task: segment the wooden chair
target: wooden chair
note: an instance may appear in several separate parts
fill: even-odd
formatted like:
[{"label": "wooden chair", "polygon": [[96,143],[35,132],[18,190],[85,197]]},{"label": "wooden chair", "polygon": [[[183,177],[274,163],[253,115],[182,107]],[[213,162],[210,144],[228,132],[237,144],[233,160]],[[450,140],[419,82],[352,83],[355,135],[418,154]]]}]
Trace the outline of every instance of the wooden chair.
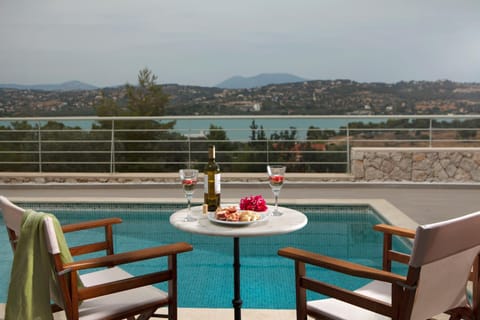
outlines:
[{"label": "wooden chair", "polygon": [[[134,319],[137,314],[139,319],[148,319],[153,316],[164,317],[173,320],[177,319],[177,254],[192,250],[192,245],[185,243],[177,243],[118,254],[114,254],[112,225],[122,223],[120,218],[111,218],[62,226],[64,233],[95,228],[105,228],[105,237],[104,241],[82,245],[70,248],[72,256],[101,251],[106,251],[105,256],[67,263],[62,262],[56,237],[51,218],[47,217],[44,221],[46,239],[60,289],[64,306],[52,305],[52,313],[64,309],[67,319]],[[0,205],[12,247],[15,252],[19,238],[23,214],[25,210],[17,206],[4,197],[0,195]],[[159,257],[168,257],[168,266],[163,270],[140,276],[132,276],[117,265]],[[83,285],[79,286],[76,275],[78,271],[106,267],[106,268],[79,276]],[[168,282],[168,293],[158,289],[151,285],[159,282]],[[167,307],[168,315],[156,315],[155,311],[161,307]]]},{"label": "wooden chair", "polygon": [[[479,280],[478,259],[480,251],[480,211],[462,217],[428,225],[419,226],[416,232],[409,230],[382,224],[373,228],[384,233],[383,270],[373,268],[290,247],[279,250],[278,255],[294,260],[295,272],[297,320],[307,320],[307,315],[317,319],[343,319],[347,320],[378,319],[409,319],[424,320],[443,313],[449,314],[451,319],[480,319],[479,306],[480,291],[478,284]],[[360,289],[352,291],[309,277],[306,271],[306,265],[312,265],[359,277],[373,280]],[[407,255],[392,250],[392,236],[414,238],[412,254]],[[408,272],[406,276],[391,273],[391,261],[408,264]],[[331,297],[326,299],[307,302],[307,289]],[[467,297],[467,283],[469,279],[473,281],[472,303]]]}]

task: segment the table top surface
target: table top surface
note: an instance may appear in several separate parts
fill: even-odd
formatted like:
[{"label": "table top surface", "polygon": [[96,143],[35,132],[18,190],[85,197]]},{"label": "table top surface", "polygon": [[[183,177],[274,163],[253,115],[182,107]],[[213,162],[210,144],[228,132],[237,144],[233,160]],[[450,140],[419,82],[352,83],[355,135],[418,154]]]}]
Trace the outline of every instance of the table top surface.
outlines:
[{"label": "table top surface", "polygon": [[303,228],[307,224],[308,219],[302,212],[284,207],[279,207],[279,211],[284,214],[277,216],[269,215],[274,208],[269,206],[267,211],[261,213],[261,220],[246,224],[235,222],[228,223],[222,222],[215,222],[213,218],[213,213],[207,214],[202,214],[202,206],[196,206],[192,208],[192,215],[198,220],[191,222],[183,221],[187,214],[187,208],[175,212],[170,217],[170,223],[175,227],[183,231],[199,234],[214,236],[237,237],[246,237],[265,236],[283,234],[289,233]]}]

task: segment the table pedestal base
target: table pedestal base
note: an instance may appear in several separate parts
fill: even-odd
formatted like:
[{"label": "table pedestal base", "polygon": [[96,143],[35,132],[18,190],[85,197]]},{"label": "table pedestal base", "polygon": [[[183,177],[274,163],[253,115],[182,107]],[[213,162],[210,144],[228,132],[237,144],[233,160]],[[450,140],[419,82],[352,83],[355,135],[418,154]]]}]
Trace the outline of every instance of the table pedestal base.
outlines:
[{"label": "table pedestal base", "polygon": [[234,320],[241,320],[241,307],[243,302],[241,298],[240,291],[240,245],[238,237],[234,237],[234,261],[233,265],[234,271],[234,298],[232,302],[234,309]]}]

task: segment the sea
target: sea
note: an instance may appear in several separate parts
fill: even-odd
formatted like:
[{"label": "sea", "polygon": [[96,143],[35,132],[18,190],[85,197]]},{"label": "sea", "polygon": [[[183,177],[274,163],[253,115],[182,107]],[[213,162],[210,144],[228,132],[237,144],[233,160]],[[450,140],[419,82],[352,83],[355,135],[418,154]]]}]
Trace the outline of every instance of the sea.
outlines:
[{"label": "sea", "polygon": [[[252,134],[251,125],[255,124],[258,130],[263,129],[267,138],[273,134],[288,131],[296,130],[296,140],[305,139],[308,131],[311,126],[322,130],[331,130],[338,131],[347,126],[348,123],[356,122],[371,123],[378,123],[386,120],[382,118],[353,118],[341,117],[337,118],[333,117],[304,117],[254,117],[250,118],[242,117],[182,117],[175,120],[176,122],[173,131],[192,137],[200,137],[208,133],[212,125],[225,131],[229,140],[238,141],[249,140]],[[98,122],[95,120],[80,119],[68,120],[58,120],[65,124],[65,126],[74,128],[77,127],[87,131],[92,129],[92,125]],[[33,121],[35,127],[38,122],[43,125],[48,122],[43,118],[41,121]],[[11,125],[5,121],[0,121],[0,125],[9,127]],[[165,123],[172,120],[161,120]]]}]

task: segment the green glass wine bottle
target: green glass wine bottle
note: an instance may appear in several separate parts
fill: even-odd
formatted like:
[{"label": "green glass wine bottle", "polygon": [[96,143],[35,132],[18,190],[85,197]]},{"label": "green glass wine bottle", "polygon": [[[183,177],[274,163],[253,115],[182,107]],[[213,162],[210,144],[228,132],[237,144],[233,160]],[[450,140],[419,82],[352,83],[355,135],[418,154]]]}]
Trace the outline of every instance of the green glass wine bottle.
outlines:
[{"label": "green glass wine bottle", "polygon": [[208,162],[204,170],[204,202],[208,207],[208,212],[214,211],[220,206],[221,192],[221,171],[219,166],[215,160],[215,145],[210,145],[208,151]]}]

